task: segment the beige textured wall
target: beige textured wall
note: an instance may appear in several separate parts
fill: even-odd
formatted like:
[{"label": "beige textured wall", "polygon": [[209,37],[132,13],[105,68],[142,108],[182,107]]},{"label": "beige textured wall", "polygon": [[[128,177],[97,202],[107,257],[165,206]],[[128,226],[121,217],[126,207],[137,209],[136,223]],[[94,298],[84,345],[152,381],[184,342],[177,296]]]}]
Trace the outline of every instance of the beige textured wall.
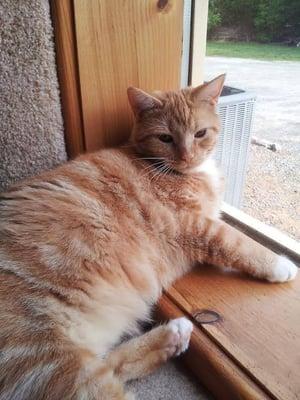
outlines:
[{"label": "beige textured wall", "polygon": [[0,191],[12,183],[20,179],[50,168],[66,160],[66,155],[63,131],[63,126],[55,61],[53,34],[48,0],[0,0]]}]

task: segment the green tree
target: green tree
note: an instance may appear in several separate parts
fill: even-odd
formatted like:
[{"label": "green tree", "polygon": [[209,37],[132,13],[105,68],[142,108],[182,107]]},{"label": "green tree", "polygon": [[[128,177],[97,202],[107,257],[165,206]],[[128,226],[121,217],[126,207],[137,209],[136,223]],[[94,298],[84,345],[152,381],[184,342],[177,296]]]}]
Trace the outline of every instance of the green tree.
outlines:
[{"label": "green tree", "polygon": [[280,39],[285,36],[289,36],[293,37],[300,36],[300,0],[258,0],[254,1],[250,0],[211,0],[209,10],[209,33],[215,29],[219,25],[226,27],[230,26],[238,27],[246,32],[255,36],[258,41],[270,41]]},{"label": "green tree", "polygon": [[259,41],[267,42],[277,38],[277,36],[283,33],[287,18],[286,13],[286,0],[260,0],[257,11],[254,21],[256,37]]},{"label": "green tree", "polygon": [[247,0],[216,0],[216,5],[220,15],[222,21],[222,25],[227,26],[237,26],[242,27],[247,30],[253,30],[254,26],[254,19],[256,14],[259,1]]},{"label": "green tree", "polygon": [[211,32],[217,27],[221,24],[221,16],[218,5],[218,0],[210,0],[209,4],[208,17],[208,30],[209,34]]}]

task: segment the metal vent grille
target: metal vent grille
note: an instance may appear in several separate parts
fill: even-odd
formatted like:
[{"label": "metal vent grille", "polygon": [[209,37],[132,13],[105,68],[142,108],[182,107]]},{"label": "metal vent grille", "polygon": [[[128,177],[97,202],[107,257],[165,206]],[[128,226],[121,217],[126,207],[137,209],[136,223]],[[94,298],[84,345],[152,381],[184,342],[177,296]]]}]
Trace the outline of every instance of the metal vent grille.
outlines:
[{"label": "metal vent grille", "polygon": [[221,122],[221,129],[219,138],[215,152],[215,159],[226,180],[224,201],[236,207],[241,207],[243,190],[245,181],[251,135],[252,123],[254,110],[255,98],[256,97],[246,92],[235,95],[227,96],[222,96],[219,101],[218,110]]}]

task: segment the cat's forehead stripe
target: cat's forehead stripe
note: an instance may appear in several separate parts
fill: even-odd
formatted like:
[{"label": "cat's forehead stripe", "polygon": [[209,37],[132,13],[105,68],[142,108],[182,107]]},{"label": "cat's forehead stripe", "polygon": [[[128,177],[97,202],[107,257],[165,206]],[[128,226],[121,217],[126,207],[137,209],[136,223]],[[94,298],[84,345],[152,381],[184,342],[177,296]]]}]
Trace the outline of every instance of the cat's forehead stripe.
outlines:
[{"label": "cat's forehead stripe", "polygon": [[191,125],[191,111],[185,97],[183,93],[179,92],[176,93],[172,92],[167,94],[166,104],[166,108],[168,109],[171,119],[170,123],[175,123],[182,127],[187,128]]}]

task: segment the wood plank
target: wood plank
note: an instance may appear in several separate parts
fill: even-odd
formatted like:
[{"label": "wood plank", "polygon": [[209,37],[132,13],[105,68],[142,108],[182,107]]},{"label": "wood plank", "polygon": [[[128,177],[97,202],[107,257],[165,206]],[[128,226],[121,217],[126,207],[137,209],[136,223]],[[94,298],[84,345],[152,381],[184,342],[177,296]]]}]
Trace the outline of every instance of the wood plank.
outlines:
[{"label": "wood plank", "polygon": [[220,321],[215,323],[202,325],[201,328],[218,346],[228,356],[255,382],[259,384],[262,389],[271,394],[277,399],[288,400],[299,399],[300,387],[300,275],[295,281],[284,284],[272,284],[252,279],[235,272],[222,271],[212,266],[203,266],[198,268],[179,281],[167,292],[167,296],[190,315],[194,315],[197,310],[206,309],[217,312],[221,317]]},{"label": "wood plank", "polygon": [[68,156],[72,159],[85,150],[84,143],[84,137],[82,121],[80,97],[79,80],[78,68],[75,41],[76,43],[73,11],[72,4],[72,0],[50,0],[52,18],[54,26],[58,77],[59,78],[63,117],[64,119],[65,137]]},{"label": "wood plank", "polygon": [[132,122],[126,94],[127,87],[131,85],[150,91],[157,89],[163,90],[180,88],[180,82],[183,18],[183,0],[172,0],[166,1],[150,0],[144,1],[128,0],[124,2],[117,0],[74,0],[75,19],[81,90],[83,109],[84,128],[86,137],[86,150],[91,151],[103,146],[112,145],[121,141],[128,136]]},{"label": "wood plank", "polygon": [[189,83],[193,86],[197,86],[203,83],[204,77],[204,61],[206,50],[207,21],[208,17],[208,0],[197,0],[193,2],[194,7],[193,14],[192,34],[191,41],[191,56],[189,79]]},{"label": "wood plank", "polygon": [[[252,400],[257,400],[270,399],[270,397],[263,391],[210,339],[200,327],[194,327],[188,351],[182,356],[182,360],[187,367],[192,370],[199,380],[217,399],[228,400],[235,400],[239,399]],[[158,320],[163,320],[175,318],[187,315],[169,299],[167,295],[163,295],[160,301],[156,316]]]}]

